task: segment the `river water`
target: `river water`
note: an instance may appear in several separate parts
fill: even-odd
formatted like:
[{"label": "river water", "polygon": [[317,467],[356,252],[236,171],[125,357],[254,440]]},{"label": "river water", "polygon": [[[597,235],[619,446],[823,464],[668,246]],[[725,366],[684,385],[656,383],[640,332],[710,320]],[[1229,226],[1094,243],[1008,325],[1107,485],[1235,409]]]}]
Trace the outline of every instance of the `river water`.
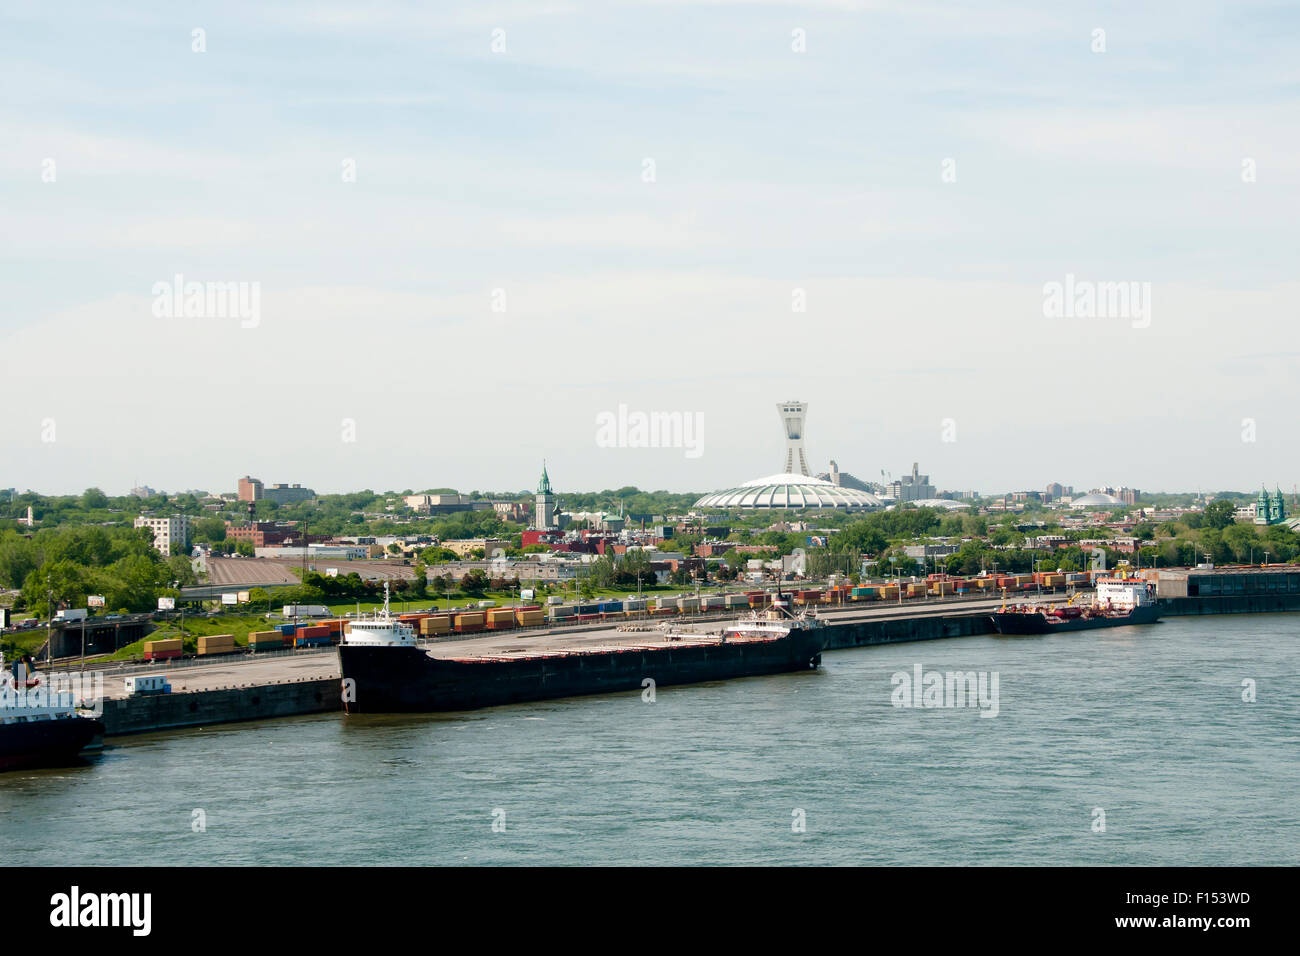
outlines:
[{"label": "river water", "polygon": [[[1300,614],[1171,618],[1156,625],[1038,638],[973,637],[827,652],[821,671],[661,689],[649,703],[640,692],[518,705],[469,713],[391,717],[310,716],[115,739],[103,755],[77,768],[0,774],[0,837],[30,865],[174,864],[613,864],[1300,864]],[[917,664],[925,671],[983,673],[990,695],[997,675],[995,707],[897,707],[894,674],[912,675]]]}]

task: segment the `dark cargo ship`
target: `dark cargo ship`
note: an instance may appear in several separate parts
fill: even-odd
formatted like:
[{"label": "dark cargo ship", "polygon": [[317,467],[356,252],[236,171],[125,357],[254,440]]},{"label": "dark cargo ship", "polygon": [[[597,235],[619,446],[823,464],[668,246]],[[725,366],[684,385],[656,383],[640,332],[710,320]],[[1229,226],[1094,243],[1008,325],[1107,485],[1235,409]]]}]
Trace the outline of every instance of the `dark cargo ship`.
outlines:
[{"label": "dark cargo ship", "polygon": [[0,660],[0,731],[0,771],[35,767],[64,766],[76,762],[80,755],[102,738],[104,727],[100,720],[80,715],[69,695],[55,693],[48,700],[35,693],[41,687],[42,678],[31,673],[26,662],[17,663],[12,674]]},{"label": "dark cargo ship", "polygon": [[1159,610],[1149,583],[1142,579],[1130,578],[1107,578],[1098,580],[1093,604],[1078,606],[1072,603],[1060,606],[1028,605],[1005,607],[991,616],[997,632],[1005,635],[1058,633],[1109,627],[1155,623],[1159,617]]},{"label": "dark cargo ship", "polygon": [[638,689],[649,679],[662,686],[815,669],[826,644],[825,623],[811,616],[793,616],[783,601],[767,611],[742,618],[710,632],[668,627],[649,631],[603,647],[544,652],[521,650],[517,655],[436,657],[417,643],[410,627],[390,618],[386,610],[370,621],[354,622],[339,651],[347,713],[379,713],[465,710],[519,702]]}]

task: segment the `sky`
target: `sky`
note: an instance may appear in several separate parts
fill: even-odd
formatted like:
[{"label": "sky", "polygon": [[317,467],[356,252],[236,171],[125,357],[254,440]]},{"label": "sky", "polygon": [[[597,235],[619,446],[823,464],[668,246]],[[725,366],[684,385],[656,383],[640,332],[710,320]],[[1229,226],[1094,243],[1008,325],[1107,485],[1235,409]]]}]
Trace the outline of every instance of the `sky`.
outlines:
[{"label": "sky", "polygon": [[[0,9],[0,442],[0,486],[70,494],[88,487],[232,490],[242,474],[332,492],[437,488],[504,490],[535,486],[544,458],[557,491],[626,487],[704,492],[780,471],[784,460],[777,402],[806,401],[809,464],[876,480],[919,466],[939,488],[990,493],[1062,484],[1180,491],[1293,487],[1300,479],[1295,429],[1300,199],[1300,12],[1288,3],[863,2],[245,3],[10,3]],[[690,443],[638,448],[635,433],[610,442],[597,424],[623,415],[680,413],[694,425]],[[182,285],[239,283],[247,309],[215,300],[168,315],[177,275]],[[1072,293],[1065,315],[1048,307],[1053,282]]]}]

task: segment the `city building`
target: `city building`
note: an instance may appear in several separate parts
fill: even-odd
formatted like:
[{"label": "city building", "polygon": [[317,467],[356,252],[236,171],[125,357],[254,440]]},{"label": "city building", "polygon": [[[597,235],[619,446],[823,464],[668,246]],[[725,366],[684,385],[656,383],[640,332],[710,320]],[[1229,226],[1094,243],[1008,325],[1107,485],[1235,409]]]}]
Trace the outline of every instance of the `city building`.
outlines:
[{"label": "city building", "polygon": [[259,480],[248,476],[238,479],[237,490],[237,500],[248,502],[261,500],[263,492],[263,483]]},{"label": "city building", "polygon": [[328,540],[330,535],[322,534],[303,534],[298,528],[296,522],[249,522],[239,524],[226,520],[226,540],[246,541],[256,548],[269,547],[286,543],[292,543],[300,545],[304,543],[321,542]]},{"label": "city building", "polygon": [[896,502],[923,500],[936,498],[936,487],[930,483],[929,475],[920,475],[918,463],[914,462],[911,475],[905,475],[893,481],[887,486],[889,496]]},{"label": "city building", "polygon": [[459,557],[464,558],[469,556],[473,550],[482,550],[484,559],[492,559],[495,551],[500,550],[504,555],[505,549],[509,547],[509,542],[497,539],[464,539],[440,542],[441,547],[454,553]]},{"label": "city building", "polygon": [[821,480],[825,480],[835,485],[873,493],[877,489],[871,484],[860,479],[848,472],[841,472],[836,461],[832,460],[830,464],[830,471],[826,473],[820,473],[815,476]]},{"label": "city building", "polygon": [[190,517],[186,515],[176,515],[171,517],[159,518],[143,516],[138,516],[132,525],[136,528],[147,527],[152,531],[155,548],[164,556],[180,555],[188,553],[190,537]]},{"label": "city building", "polygon": [[422,514],[436,515],[478,510],[493,510],[494,503],[484,500],[475,500],[471,496],[454,493],[442,493],[440,494],[421,494],[404,496],[403,501],[406,507]]},{"label": "city building", "polygon": [[315,493],[312,489],[304,488],[299,484],[290,485],[281,483],[267,486],[260,480],[246,475],[238,481],[237,492],[237,500],[247,502],[266,500],[281,504],[295,503],[309,500],[315,497]]},{"label": "city building", "polygon": [[503,521],[520,522],[527,520],[528,514],[528,506],[522,502],[512,501],[502,502],[498,501],[490,503],[494,511]]},{"label": "city building", "polygon": [[297,503],[315,498],[315,493],[312,489],[304,488],[299,484],[290,485],[279,483],[264,488],[262,492],[262,498],[279,504]]}]

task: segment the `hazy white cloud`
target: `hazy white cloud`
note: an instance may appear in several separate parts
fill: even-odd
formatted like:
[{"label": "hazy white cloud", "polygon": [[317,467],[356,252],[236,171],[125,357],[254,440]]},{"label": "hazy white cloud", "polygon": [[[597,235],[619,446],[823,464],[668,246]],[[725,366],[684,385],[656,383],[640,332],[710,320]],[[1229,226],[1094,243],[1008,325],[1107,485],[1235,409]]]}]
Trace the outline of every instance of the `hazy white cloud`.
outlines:
[{"label": "hazy white cloud", "polygon": [[[47,489],[208,486],[227,490],[246,471],[320,487],[525,487],[546,455],[561,486],[716,487],[774,471],[780,446],[772,403],[791,396],[810,401],[809,453],[868,479],[921,462],[941,486],[991,490],[1057,481],[1179,488],[1285,483],[1298,461],[1279,414],[1298,397],[1289,368],[1260,346],[1295,352],[1294,188],[1300,143],[1294,62],[1279,41],[1296,16],[1267,4],[1240,3],[1226,21],[1215,4],[1070,7],[886,2],[705,2],[223,7],[207,10],[208,53],[194,55],[166,5],[15,10],[0,41],[0,76],[12,93],[0,118],[0,278],[6,289],[2,435],[18,467],[8,483]],[[705,414],[705,455],[596,448],[594,417],[619,405]],[[1069,273],[1085,281],[1151,282],[1150,328],[1115,320],[1045,320],[1042,286]],[[261,320],[155,318],[149,290],[179,272],[196,281],[260,283]],[[1246,447],[1238,436],[1242,416],[1259,420],[1259,441]],[[1108,53],[1087,50],[1091,29],[1108,29]],[[40,443],[39,423],[58,420],[58,443]],[[358,442],[339,442],[342,417],[357,421]],[[939,442],[942,419],[956,419],[958,442]],[[793,28],[807,29],[807,53],[790,49]],[[506,30],[507,54],[490,50],[495,28]],[[41,181],[44,159],[57,161],[57,182]],[[1256,162],[1257,182],[1242,181],[1245,158]]]}]

